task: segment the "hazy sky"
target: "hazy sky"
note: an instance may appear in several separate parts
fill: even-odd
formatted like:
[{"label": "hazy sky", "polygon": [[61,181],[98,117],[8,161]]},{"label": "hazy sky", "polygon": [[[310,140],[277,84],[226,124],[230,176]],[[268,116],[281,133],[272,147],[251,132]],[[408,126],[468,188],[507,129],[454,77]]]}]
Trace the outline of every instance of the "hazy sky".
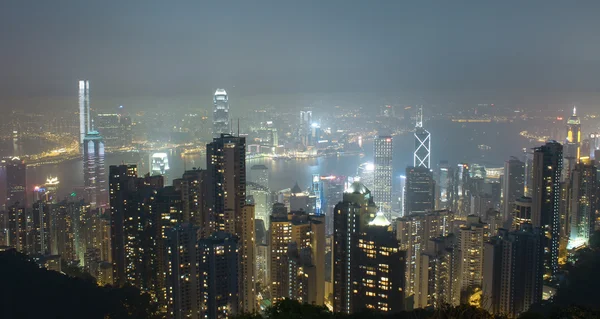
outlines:
[{"label": "hazy sky", "polygon": [[0,0],[0,95],[11,96],[70,95],[79,78],[90,78],[95,94],[108,96],[146,94],[167,95],[204,93],[218,87],[232,88],[245,94],[372,91],[385,91],[407,89],[528,91],[526,90],[594,92],[600,87],[600,1],[357,1],[209,1],[59,0]]}]

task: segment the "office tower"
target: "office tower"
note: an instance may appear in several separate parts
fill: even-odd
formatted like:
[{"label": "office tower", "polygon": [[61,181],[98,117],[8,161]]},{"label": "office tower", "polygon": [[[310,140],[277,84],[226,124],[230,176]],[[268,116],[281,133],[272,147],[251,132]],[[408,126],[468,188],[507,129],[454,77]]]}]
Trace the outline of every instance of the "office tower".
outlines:
[{"label": "office tower", "polygon": [[[596,158],[595,152],[600,150],[600,133],[596,132],[589,134],[590,138],[590,158],[597,161],[600,161],[600,158]],[[587,157],[587,154],[582,155]]]},{"label": "office tower", "polygon": [[434,210],[435,202],[435,185],[431,171],[425,167],[414,167],[408,166],[406,170],[405,199],[404,208],[405,206],[404,216],[408,216],[416,214],[419,214]]},{"label": "office tower", "polygon": [[560,231],[559,218],[561,187],[561,176],[563,160],[563,148],[561,144],[555,141],[551,141],[542,146],[538,147],[534,150],[532,200],[532,226],[541,228],[545,237],[542,243],[544,250],[544,263],[545,279],[553,279],[558,271],[559,237]]},{"label": "office tower", "polygon": [[440,161],[438,168],[438,177],[436,197],[437,200],[436,209],[447,209],[451,208],[452,204],[452,192],[451,190],[452,186],[453,170],[450,166],[447,161]]},{"label": "office tower", "polygon": [[469,214],[470,208],[471,179],[469,171],[469,165],[465,163],[458,164],[457,170],[454,172],[453,185],[453,203],[454,205],[452,210],[460,217],[465,217]]},{"label": "office tower", "polygon": [[231,234],[223,232],[216,232],[209,237],[198,240],[198,271],[197,269],[200,297],[200,318],[205,318],[226,319],[239,312],[239,282],[238,277],[240,264],[239,259],[240,255],[237,237]]},{"label": "office tower", "polygon": [[107,147],[120,147],[124,145],[123,141],[123,136],[125,132],[123,132],[123,128],[121,124],[121,115],[114,113],[99,113],[101,114],[96,114],[94,124],[94,129],[98,131],[103,138],[104,142]]},{"label": "office tower", "polygon": [[582,158],[580,162],[576,164],[572,172],[570,192],[570,199],[569,222],[570,230],[568,248],[577,248],[584,245],[588,245],[590,236],[594,229],[595,224],[594,221],[597,208],[598,189],[597,174],[597,169],[592,161],[588,157]]},{"label": "office tower", "polygon": [[438,237],[430,239],[424,252],[420,253],[418,265],[416,266],[415,285],[414,290],[415,294],[414,303],[414,308],[424,308],[431,307],[438,309],[447,304],[455,306],[459,304],[460,298],[460,292],[458,288],[459,268],[458,270],[459,256],[456,246],[456,240],[455,235],[451,234],[444,237]]},{"label": "office tower", "polygon": [[27,237],[27,218],[25,208],[15,205],[11,205],[13,206],[8,207],[7,219],[8,237],[8,246],[15,248],[18,252],[26,253]]},{"label": "office tower", "polygon": [[576,113],[576,108],[574,105],[572,116],[568,118],[567,125],[567,136],[564,145],[563,155],[564,157],[563,170],[563,174],[562,178],[565,179],[569,177],[571,171],[579,160],[581,156],[581,122],[579,118]]},{"label": "office tower", "polygon": [[267,188],[269,188],[269,173],[268,168],[264,165],[253,165],[250,169],[250,175],[249,182],[252,182]]},{"label": "office tower", "polygon": [[77,253],[75,243],[74,217],[79,217],[77,203],[64,200],[57,204],[55,209],[51,213],[51,223],[50,227],[51,239],[51,255],[60,255],[62,260],[69,262],[74,262],[77,258]]},{"label": "office tower", "polygon": [[430,162],[431,160],[431,138],[430,134],[423,126],[423,115],[422,106],[419,106],[417,116],[417,118],[414,136],[415,138],[415,149],[413,159],[413,167],[423,167],[428,169],[431,168]]},{"label": "office tower", "polygon": [[299,132],[298,136],[300,137],[300,142],[305,146],[309,146],[310,144],[310,138],[312,131],[311,127],[313,123],[312,116],[312,111],[308,110],[302,110],[304,111],[300,111],[300,115]]},{"label": "office tower", "polygon": [[60,182],[59,181],[57,177],[49,177],[48,179],[47,177],[45,184],[44,184],[40,187],[39,191],[43,196],[42,200],[48,203],[56,203],[58,200],[58,191]]},{"label": "office tower", "polygon": [[393,148],[393,144],[392,137],[388,135],[384,136],[380,135],[375,138],[374,143],[374,185],[373,192],[374,200],[380,211],[384,213],[388,219],[391,218],[392,204],[392,180],[393,170],[392,166]]},{"label": "office tower", "polygon": [[312,214],[319,215],[324,215],[323,207],[324,205],[324,197],[323,184],[321,178],[319,174],[313,174],[312,178],[312,182],[309,194],[309,201],[312,202],[311,206],[309,210]]},{"label": "office tower", "polygon": [[362,184],[358,182],[354,182],[349,188],[345,190],[343,197],[343,201],[337,204],[334,209],[333,261],[333,310],[336,312],[351,313],[355,311],[354,304],[354,291],[357,288],[355,282],[359,281],[355,260],[357,257],[358,238],[367,226],[368,222],[372,221],[375,216],[377,208],[373,201],[370,191]]},{"label": "office tower", "polygon": [[83,150],[84,138],[92,129],[91,112],[90,113],[89,81],[85,80],[86,81],[79,81],[79,121],[80,149]]},{"label": "office tower", "polygon": [[26,165],[23,160],[17,157],[14,157],[6,162],[6,185],[7,197],[6,207],[10,207],[16,205],[25,208],[27,203],[26,186]]},{"label": "office tower", "polygon": [[131,146],[131,145],[133,141],[133,133],[132,128],[133,124],[130,116],[128,116],[121,114],[120,116],[121,140],[120,144],[123,146]]},{"label": "office tower", "polygon": [[488,193],[483,192],[479,192],[475,194],[472,193],[471,198],[471,202],[470,215],[475,215],[485,219],[485,214],[489,211],[494,209],[493,201],[492,199],[492,195]]},{"label": "office tower", "polygon": [[333,234],[333,230],[334,208],[336,204],[343,200],[343,195],[345,187],[345,176],[327,176],[325,177],[321,177],[323,185],[324,199],[323,205],[324,209],[325,218],[326,236]]},{"label": "office tower", "polygon": [[244,313],[254,313],[257,305],[256,298],[256,269],[255,264],[256,260],[255,249],[256,245],[255,238],[255,205],[245,204],[241,211],[241,215],[235,222],[241,224],[240,231],[238,234],[239,240],[240,266],[239,267],[240,284],[239,291],[240,311]]},{"label": "office tower", "polygon": [[[239,300],[243,303],[240,308],[243,311],[252,312],[254,308],[254,283],[253,266],[254,260],[249,259],[254,257],[254,245],[246,244],[246,240],[252,236],[254,231],[254,208],[252,208],[252,216],[247,216],[246,199],[246,164],[245,160],[246,146],[245,137],[237,137],[227,134],[221,134],[219,138],[214,138],[212,143],[207,144],[207,190],[208,196],[207,201],[210,223],[214,230],[227,232],[238,237],[240,241],[240,269],[245,271],[240,273],[239,280],[240,286],[238,291],[243,295]],[[251,218],[251,227],[247,218]],[[253,303],[247,304],[247,300]]]},{"label": "office tower", "polygon": [[358,167],[357,172],[357,176],[360,182],[368,189],[373,189],[374,187],[374,171],[375,167],[374,163],[370,162],[365,162],[367,163],[363,163]]},{"label": "office tower", "polygon": [[201,288],[198,279],[198,271],[197,262],[201,260],[197,257],[201,253],[197,250],[196,246],[198,242],[198,228],[189,223],[185,223],[166,230],[166,235],[164,247],[165,258],[164,259],[166,303],[167,312],[170,318],[182,319],[183,318],[199,318],[200,304],[199,302],[201,297],[199,294]]},{"label": "office tower", "polygon": [[530,224],[524,224],[522,229],[510,232],[501,229],[499,236],[492,238],[490,242],[485,243],[484,258],[482,306],[491,313],[516,318],[522,313],[528,310],[530,306],[542,301],[543,275],[543,249],[541,244],[543,237],[539,229],[532,228]]},{"label": "office tower", "polygon": [[504,173],[502,190],[503,200],[503,220],[506,222],[510,220],[513,205],[516,199],[524,196],[525,172],[525,163],[512,156],[512,158],[504,163]]},{"label": "office tower", "polygon": [[524,195],[524,196],[531,197],[531,192],[533,181],[533,153],[529,152],[527,152],[527,149],[524,149],[525,176]]},{"label": "office tower", "polygon": [[214,106],[213,111],[213,137],[217,138],[223,134],[231,134],[232,132],[230,125],[229,107],[228,98],[227,92],[223,89],[217,89],[214,95],[213,102]]},{"label": "office tower", "polygon": [[255,221],[258,222],[258,220],[262,221],[261,227],[263,227],[262,231],[266,231],[265,227],[268,227],[269,223],[270,214],[272,205],[271,193],[269,189],[261,185],[252,182],[248,182],[246,189],[247,199],[253,198],[251,199],[255,207]]},{"label": "office tower", "polygon": [[483,253],[484,243],[489,239],[489,226],[481,221],[478,216],[468,216],[466,226],[460,228],[458,234],[458,247],[460,258],[459,266],[460,272],[460,283],[461,299],[463,303],[467,302],[472,294],[482,287],[483,269]]},{"label": "office tower", "polygon": [[83,152],[84,178],[84,186],[88,196],[88,200],[93,208],[106,205],[108,199],[106,185],[106,181],[104,161],[105,157],[104,148],[104,142],[102,136],[96,131],[90,131],[84,138]]},{"label": "office tower", "polygon": [[515,201],[513,208],[512,217],[511,230],[520,230],[523,224],[532,224],[532,198],[528,197],[521,197]]},{"label": "office tower", "polygon": [[353,278],[355,289],[351,298],[354,311],[359,311],[367,309],[385,313],[396,313],[404,310],[405,272],[406,262],[406,251],[400,250],[399,245],[391,229],[391,223],[386,219],[384,213],[379,211],[358,236],[358,246],[355,255],[356,259],[350,263],[355,272]]},{"label": "office tower", "polygon": [[312,205],[308,192],[302,191],[297,182],[291,189],[289,200],[289,205],[290,211],[300,211],[298,210],[311,211],[312,213]]},{"label": "office tower", "polygon": [[429,239],[435,237],[446,236],[452,232],[454,216],[449,210],[441,210],[418,214],[410,215],[396,220],[396,235],[401,249],[407,251],[406,260],[407,260],[406,273],[406,296],[410,296],[415,293],[416,275],[419,255],[426,250]]},{"label": "office tower", "polygon": [[50,237],[51,215],[52,203],[40,200],[33,204],[30,228],[29,232],[31,233],[31,244],[32,250],[28,253],[32,254],[51,255]]}]

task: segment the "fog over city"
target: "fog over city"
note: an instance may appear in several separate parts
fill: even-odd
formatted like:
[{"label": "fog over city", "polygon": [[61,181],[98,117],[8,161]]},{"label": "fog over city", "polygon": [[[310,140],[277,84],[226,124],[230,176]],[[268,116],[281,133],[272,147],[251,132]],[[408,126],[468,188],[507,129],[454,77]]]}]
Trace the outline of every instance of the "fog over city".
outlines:
[{"label": "fog over city", "polygon": [[600,108],[600,2],[594,1],[160,1],[0,0],[0,198],[0,273],[15,275],[0,280],[9,293],[0,296],[0,318],[358,318],[492,318],[599,317],[598,294],[600,258]]}]

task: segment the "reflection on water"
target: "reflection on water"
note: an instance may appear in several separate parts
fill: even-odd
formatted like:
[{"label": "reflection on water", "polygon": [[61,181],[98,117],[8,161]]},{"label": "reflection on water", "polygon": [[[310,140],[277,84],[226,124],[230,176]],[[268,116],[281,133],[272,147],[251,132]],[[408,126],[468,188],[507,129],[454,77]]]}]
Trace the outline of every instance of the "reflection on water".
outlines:
[{"label": "reflection on water", "polygon": [[[463,126],[457,123],[447,122],[436,122],[426,125],[432,136],[432,165],[436,166],[439,161],[443,159],[453,163],[466,162],[483,164],[489,167],[502,167],[504,161],[512,155],[520,156],[522,148],[536,146],[518,136],[519,129],[514,123],[475,123]],[[357,168],[361,163],[373,160],[373,143],[364,141],[364,156],[355,155],[340,157],[331,157],[295,160],[276,160],[261,158],[248,160],[247,168],[260,164],[267,166],[270,170],[270,189],[277,190],[291,187],[297,182],[303,188],[309,187],[313,174],[346,176],[356,174]],[[58,176],[61,187],[59,192],[61,196],[70,193],[73,187],[81,186],[83,182],[82,160],[76,160],[54,165],[28,168],[28,186],[43,183],[48,176]],[[414,142],[412,134],[408,133],[394,137],[394,176],[402,175],[407,165],[412,165]],[[185,169],[206,168],[206,157],[199,155],[182,156],[174,151],[167,152],[170,167],[166,183],[171,184],[172,180],[181,176]],[[127,153],[115,155],[107,154],[105,161],[106,165],[118,165],[122,163],[138,165],[140,174],[149,172],[149,153]],[[493,146],[490,150],[482,150],[477,147],[482,144]]]}]

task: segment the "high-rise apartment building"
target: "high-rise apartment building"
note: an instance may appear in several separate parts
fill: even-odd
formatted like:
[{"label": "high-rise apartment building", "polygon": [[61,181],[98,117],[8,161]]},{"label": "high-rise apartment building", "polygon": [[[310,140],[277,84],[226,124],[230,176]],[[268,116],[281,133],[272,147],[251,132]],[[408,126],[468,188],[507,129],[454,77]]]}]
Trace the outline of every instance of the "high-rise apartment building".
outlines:
[{"label": "high-rise apartment building", "polygon": [[511,230],[519,230],[523,224],[532,224],[532,198],[528,197],[522,197],[515,200],[513,207],[512,217]]},{"label": "high-rise apartment building", "polygon": [[406,250],[406,258],[407,262],[406,271],[406,296],[412,296],[415,292],[417,267],[421,253],[426,251],[429,239],[449,235],[452,231],[454,218],[454,214],[448,210],[440,210],[406,216],[396,220],[396,236],[402,250]]},{"label": "high-rise apartment building", "polygon": [[568,217],[569,237],[568,248],[576,248],[588,244],[591,233],[594,231],[595,224],[594,220],[598,206],[598,192],[597,169],[593,162],[588,157],[582,158],[580,162],[574,166],[571,176],[570,199],[570,207]]},{"label": "high-rise apartment building", "polygon": [[84,139],[86,134],[92,130],[92,124],[90,106],[90,88],[89,81],[85,80],[86,81],[79,81],[79,125],[80,145],[80,149],[83,150]]},{"label": "high-rise apartment building", "polygon": [[213,137],[218,138],[222,134],[231,134],[231,126],[229,112],[229,105],[227,92],[223,89],[216,89],[213,99],[214,108],[213,109]]},{"label": "high-rise apartment building", "polygon": [[406,167],[405,197],[404,208],[405,206],[404,216],[408,216],[416,214],[420,214],[435,210],[435,184],[432,173],[429,168],[423,167]]},{"label": "high-rise apartment building", "polygon": [[6,199],[7,197],[6,207],[16,206],[25,208],[27,204],[26,185],[26,165],[23,160],[17,157],[14,157],[6,162]]},{"label": "high-rise apartment building", "polygon": [[558,269],[560,222],[559,224],[560,216],[561,177],[563,161],[563,148],[561,144],[555,141],[552,141],[534,149],[533,172],[532,197],[532,223],[534,227],[541,228],[544,235],[544,239],[542,243],[544,250],[544,263],[545,279],[554,279]]},{"label": "high-rise apartment building", "polygon": [[460,228],[458,232],[458,248],[460,257],[459,261],[460,277],[460,286],[461,300],[464,304],[468,301],[470,296],[482,287],[483,273],[483,253],[484,243],[489,239],[489,226],[481,221],[478,216],[468,216],[466,226]]},{"label": "high-rise apartment building", "polygon": [[515,200],[523,196],[524,196],[525,178],[525,163],[514,157],[504,163],[504,173],[502,190],[503,200],[503,219],[505,222],[509,220],[511,216],[512,210]]},{"label": "high-rise apartment building", "polygon": [[104,161],[105,157],[104,148],[104,142],[102,136],[96,131],[91,131],[85,135],[83,147],[84,185],[89,202],[93,208],[106,205],[108,203],[107,186],[107,182],[105,172],[105,165]]},{"label": "high-rise apartment building", "polygon": [[385,313],[394,313],[404,310],[404,306],[406,251],[401,250],[397,241],[391,229],[391,224],[380,210],[374,219],[370,221],[358,237],[358,244],[355,255],[356,259],[351,263],[356,272],[354,277],[355,289],[352,295],[354,311],[367,309]]},{"label": "high-rise apartment building", "polygon": [[197,273],[198,277],[200,297],[200,318],[207,318],[224,319],[229,318],[240,312],[239,290],[240,262],[239,239],[234,235],[223,232],[216,232],[211,235],[198,241],[197,259],[198,267]]},{"label": "high-rise apartment building", "polygon": [[[207,205],[209,220],[209,227],[216,231],[223,231],[237,236],[239,240],[240,260],[239,292],[242,296],[238,299],[243,303],[239,308],[242,312],[253,312],[255,300],[254,293],[254,259],[254,244],[248,244],[250,237],[253,241],[254,227],[254,205],[251,210],[251,216],[249,216],[250,210],[246,207],[246,163],[245,159],[246,149],[245,138],[233,136],[229,134],[221,134],[220,137],[214,138],[212,143],[207,144],[207,174],[205,180],[207,184]],[[246,304],[249,300],[252,304]]]},{"label": "high-rise apartment building", "polygon": [[453,234],[443,237],[438,237],[430,239],[424,252],[420,254],[416,268],[414,291],[414,308],[424,308],[431,307],[438,309],[447,304],[452,305],[458,305],[460,300],[459,280],[459,260],[460,256],[456,247],[456,238]]},{"label": "high-rise apartment building", "polygon": [[334,209],[333,261],[333,308],[335,312],[351,313],[355,311],[355,303],[354,296],[357,290],[357,284],[360,280],[356,263],[359,234],[363,232],[369,223],[375,216],[377,208],[374,202],[370,192],[365,186],[355,181],[345,192],[343,196],[343,201],[337,204]]},{"label": "high-rise apartment building", "polygon": [[374,200],[380,211],[384,213],[389,220],[391,218],[392,204],[392,189],[393,169],[392,165],[393,153],[393,141],[391,136],[387,135],[384,136],[380,135],[375,138],[374,143],[374,185],[373,194]]},{"label": "high-rise apartment building", "polygon": [[543,236],[539,229],[532,228],[531,224],[524,224],[520,230],[510,232],[502,229],[497,237],[492,238],[490,242],[485,243],[484,254],[482,307],[492,313],[516,318],[533,304],[542,301],[543,275],[543,249],[541,244]]}]

